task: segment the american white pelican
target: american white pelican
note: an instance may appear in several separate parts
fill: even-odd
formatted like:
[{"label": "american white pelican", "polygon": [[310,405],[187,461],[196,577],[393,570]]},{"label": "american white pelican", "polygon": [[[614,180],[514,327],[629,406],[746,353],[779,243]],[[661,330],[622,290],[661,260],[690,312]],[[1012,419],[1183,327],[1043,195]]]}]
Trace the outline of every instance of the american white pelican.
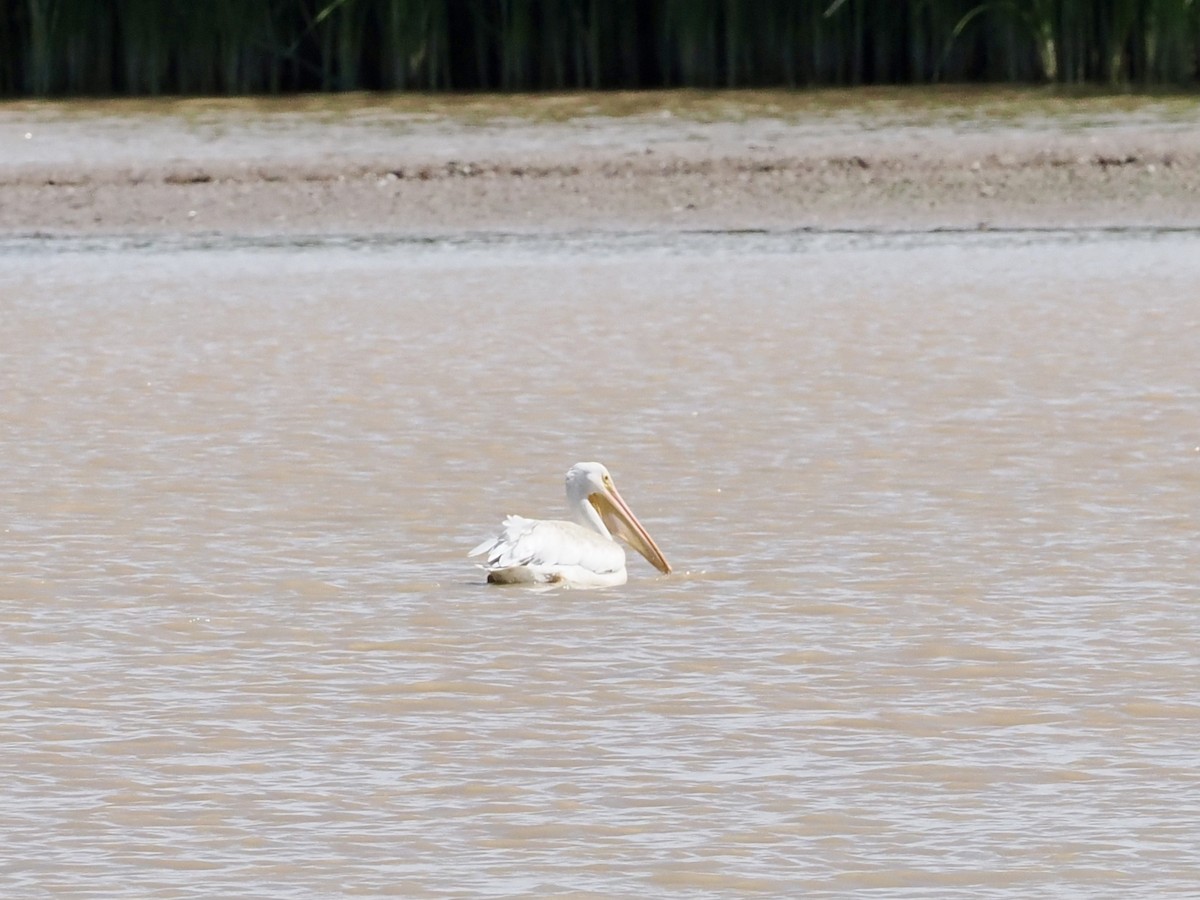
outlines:
[{"label": "american white pelican", "polygon": [[498,535],[479,544],[468,555],[485,554],[489,583],[557,584],[568,587],[602,587],[624,584],[627,579],[624,550],[614,537],[621,537],[664,574],[672,570],[659,549],[620,496],[607,469],[596,461],[575,464],[566,474],[566,494],[573,521],[527,519],[519,516],[507,516]]}]

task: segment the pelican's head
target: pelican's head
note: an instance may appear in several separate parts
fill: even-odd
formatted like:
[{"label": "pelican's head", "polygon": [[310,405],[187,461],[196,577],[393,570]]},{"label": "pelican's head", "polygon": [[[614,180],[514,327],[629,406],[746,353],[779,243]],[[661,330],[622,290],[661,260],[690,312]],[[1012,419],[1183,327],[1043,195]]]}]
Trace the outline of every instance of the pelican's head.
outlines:
[{"label": "pelican's head", "polygon": [[568,500],[572,508],[587,518],[592,518],[586,514],[591,510],[612,536],[621,538],[636,550],[653,566],[665,574],[671,572],[671,567],[655,543],[634,515],[618,492],[611,476],[605,466],[596,462],[582,462],[574,465],[567,473],[566,484]]}]

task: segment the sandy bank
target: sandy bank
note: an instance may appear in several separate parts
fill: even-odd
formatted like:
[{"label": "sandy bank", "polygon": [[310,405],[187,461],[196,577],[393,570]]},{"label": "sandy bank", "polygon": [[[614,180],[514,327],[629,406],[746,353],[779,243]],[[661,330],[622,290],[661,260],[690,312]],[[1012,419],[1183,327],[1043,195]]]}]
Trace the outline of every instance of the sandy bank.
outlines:
[{"label": "sandy bank", "polygon": [[4,233],[357,232],[433,233],[468,230],[896,228],[1200,226],[1200,104],[1188,98],[1052,100],[1041,94],[942,94],[915,104],[913,92],[828,94],[600,95],[559,98],[484,98],[456,105],[420,98],[353,97],[263,104],[242,101],[82,104],[11,104],[0,107],[0,228]]}]

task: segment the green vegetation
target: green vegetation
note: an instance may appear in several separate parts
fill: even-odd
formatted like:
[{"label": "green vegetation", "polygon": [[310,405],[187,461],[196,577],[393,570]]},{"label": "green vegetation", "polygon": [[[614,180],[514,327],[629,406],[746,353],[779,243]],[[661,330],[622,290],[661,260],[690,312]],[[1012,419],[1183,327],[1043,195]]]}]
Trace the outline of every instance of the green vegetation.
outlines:
[{"label": "green vegetation", "polygon": [[188,4],[172,0],[0,0],[0,93],[10,96],[286,93],[301,91],[394,90],[544,90],[670,87],[728,87],[995,82],[1150,86],[1195,84],[1200,66],[1200,0],[671,0],[202,0]]}]

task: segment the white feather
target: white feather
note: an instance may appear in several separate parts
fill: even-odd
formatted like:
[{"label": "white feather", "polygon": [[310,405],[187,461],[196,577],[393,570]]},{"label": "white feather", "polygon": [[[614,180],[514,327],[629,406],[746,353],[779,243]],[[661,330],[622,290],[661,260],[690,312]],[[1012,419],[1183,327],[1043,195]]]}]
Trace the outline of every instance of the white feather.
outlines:
[{"label": "white feather", "polygon": [[625,582],[625,552],[619,544],[575,523],[561,520],[535,520],[513,515],[506,517],[498,534],[481,543],[470,552],[470,556],[486,554],[484,567],[494,581],[500,583],[571,583],[590,586],[617,585]]},{"label": "white feather", "polygon": [[569,587],[596,587],[620,585],[626,582],[625,551],[614,539],[609,521],[619,537],[628,541],[654,565],[666,574],[670,566],[620,497],[607,470],[598,463],[578,463],[566,474],[567,503],[576,521],[530,519],[514,515],[505,518],[498,534],[475,547],[468,556],[484,555],[488,581],[496,583],[551,584]]}]

